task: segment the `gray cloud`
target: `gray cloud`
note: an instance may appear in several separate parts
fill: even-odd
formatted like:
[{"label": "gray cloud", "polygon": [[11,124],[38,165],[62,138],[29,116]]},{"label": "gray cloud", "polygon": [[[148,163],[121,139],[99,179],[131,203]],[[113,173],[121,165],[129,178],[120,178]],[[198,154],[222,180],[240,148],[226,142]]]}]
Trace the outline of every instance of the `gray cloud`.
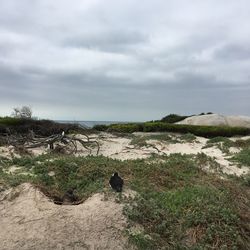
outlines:
[{"label": "gray cloud", "polygon": [[248,44],[239,45],[235,44],[228,44],[219,49],[215,52],[215,56],[219,59],[223,60],[224,61],[230,60],[231,61],[238,61],[246,60],[250,61],[250,45]]},{"label": "gray cloud", "polygon": [[148,120],[160,118],[168,113],[190,114],[211,111],[226,114],[242,114],[249,115],[250,81],[249,69],[250,65],[250,31],[248,27],[250,6],[247,0],[198,1],[164,0],[146,0],[141,4],[131,0],[125,1],[110,0],[106,1],[96,0],[76,1],[60,0],[25,0],[21,2],[17,0],[1,0],[0,16],[0,115],[6,115],[10,113],[13,106],[28,104],[32,106],[37,116],[58,119],[105,120]]},{"label": "gray cloud", "polygon": [[133,49],[137,46],[139,46],[147,41],[146,35],[135,30],[124,30],[111,30],[101,31],[97,33],[92,32],[71,37],[65,38],[62,44],[68,47],[85,48],[95,50],[102,50],[100,51],[123,53]]}]

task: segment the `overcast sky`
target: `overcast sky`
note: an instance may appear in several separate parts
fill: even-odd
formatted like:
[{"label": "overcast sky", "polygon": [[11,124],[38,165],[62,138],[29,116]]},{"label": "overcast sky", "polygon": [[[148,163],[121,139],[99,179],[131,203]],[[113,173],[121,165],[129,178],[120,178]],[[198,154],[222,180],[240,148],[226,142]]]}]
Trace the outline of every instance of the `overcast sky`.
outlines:
[{"label": "overcast sky", "polygon": [[35,116],[42,118],[80,120],[109,120],[138,121],[158,119],[170,113],[191,114],[210,111],[222,114],[250,115],[250,0],[244,0],[86,0],[0,0],[0,115],[9,115],[14,106],[31,105]]}]

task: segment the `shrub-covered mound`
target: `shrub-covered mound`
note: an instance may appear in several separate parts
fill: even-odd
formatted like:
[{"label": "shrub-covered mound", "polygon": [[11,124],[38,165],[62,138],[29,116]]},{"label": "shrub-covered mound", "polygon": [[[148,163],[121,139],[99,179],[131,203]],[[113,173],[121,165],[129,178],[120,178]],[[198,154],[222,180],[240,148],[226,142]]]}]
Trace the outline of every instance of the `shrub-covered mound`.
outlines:
[{"label": "shrub-covered mound", "polygon": [[[199,156],[175,154],[162,157],[163,162],[155,159],[119,161],[104,157],[84,157],[58,156],[50,154],[37,157],[25,157],[3,162],[4,169],[14,165],[19,168],[19,174],[13,174],[0,170],[0,181],[2,186],[15,186],[24,182],[31,182],[52,198],[63,196],[67,190],[74,188],[78,199],[86,199],[93,193],[107,191],[109,178],[113,172],[117,171],[124,179],[126,188],[134,189],[138,194],[135,201],[131,200],[124,211],[131,223],[142,226],[144,230],[137,232],[128,230],[131,241],[140,249],[250,249],[249,223],[250,219],[249,187],[242,184],[241,179],[233,178],[229,180],[223,180],[215,174],[207,173],[201,170]],[[21,174],[22,170],[26,174]]]},{"label": "shrub-covered mound", "polygon": [[[107,126],[102,126],[101,129],[103,131],[105,130],[109,132],[134,133],[132,132],[170,132],[185,133],[189,133],[193,134],[197,136],[201,136],[209,138],[216,137],[220,136],[229,137],[236,135],[242,135],[242,136],[250,134],[250,129],[248,128],[237,127],[219,126],[199,126],[193,125],[173,124],[161,122],[148,122],[144,123],[138,123],[118,124],[114,124]],[[93,128],[97,130],[100,128],[97,126]]]},{"label": "shrub-covered mound", "polygon": [[72,124],[65,124],[59,123],[49,120],[42,120],[26,119],[20,118],[4,117],[0,117],[0,134],[6,133],[13,134],[17,133],[20,134],[25,134],[29,132],[29,131],[33,131],[36,135],[43,136],[49,136],[53,134],[61,133],[62,131],[75,130],[79,129],[80,128],[76,125]]}]

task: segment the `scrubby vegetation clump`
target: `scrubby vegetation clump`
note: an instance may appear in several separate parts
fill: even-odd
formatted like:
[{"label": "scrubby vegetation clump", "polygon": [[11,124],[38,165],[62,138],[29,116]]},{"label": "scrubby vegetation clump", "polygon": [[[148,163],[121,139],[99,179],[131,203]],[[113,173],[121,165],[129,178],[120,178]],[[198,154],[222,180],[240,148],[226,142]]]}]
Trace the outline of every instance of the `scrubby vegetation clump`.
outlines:
[{"label": "scrubby vegetation clump", "polygon": [[[107,192],[107,182],[112,173],[116,171],[125,179],[125,188],[133,189],[137,194],[135,200],[128,201],[124,211],[129,219],[131,228],[127,230],[131,241],[140,249],[249,249],[250,243],[249,231],[250,211],[250,203],[249,188],[246,184],[244,187],[238,179],[223,180],[214,174],[204,172],[200,167],[201,161],[207,161],[204,157],[198,156],[175,154],[158,158],[162,161],[156,161],[156,159],[119,161],[100,156],[78,157],[55,155],[51,154],[37,157],[25,157],[2,161],[3,167],[0,173],[0,183],[6,187],[14,186],[27,181],[32,183],[53,199],[61,198],[67,189],[74,188],[76,196],[83,200],[96,192]],[[8,168],[13,165],[19,168],[17,175],[7,172]],[[142,226],[143,230],[136,232],[132,230],[134,224]]]},{"label": "scrubby vegetation clump", "polygon": [[175,123],[183,120],[191,116],[184,116],[176,114],[170,114],[164,117],[159,121],[169,123]]},{"label": "scrubby vegetation clump", "polygon": [[[189,133],[197,136],[201,136],[211,138],[220,136],[225,137],[229,137],[237,135],[250,135],[250,129],[248,128],[237,127],[219,126],[202,126],[192,125],[176,124],[172,124],[161,122],[146,122],[144,123],[138,123],[116,124],[112,124],[106,127],[106,131],[111,132],[131,133],[136,132],[167,132],[184,133],[182,134]],[[98,130],[98,127],[94,127],[94,129]],[[103,127],[100,129],[103,131]]]},{"label": "scrubby vegetation clump", "polygon": [[8,133],[9,134],[26,134],[32,131],[36,134],[40,136],[49,136],[53,134],[57,134],[63,132],[61,131],[75,130],[79,130],[79,126],[72,124],[64,124],[60,123],[50,120],[41,120],[24,118],[8,117],[0,117],[0,134]]}]

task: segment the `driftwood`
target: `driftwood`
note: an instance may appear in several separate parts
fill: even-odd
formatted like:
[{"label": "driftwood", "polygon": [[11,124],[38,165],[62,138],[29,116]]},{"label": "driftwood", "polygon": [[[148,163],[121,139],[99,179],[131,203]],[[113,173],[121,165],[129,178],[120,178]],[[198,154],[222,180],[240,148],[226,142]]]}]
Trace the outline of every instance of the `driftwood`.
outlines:
[{"label": "driftwood", "polygon": [[[100,154],[99,153],[100,147],[98,141],[92,139],[86,134],[80,133],[85,137],[84,139],[80,138],[76,135],[67,135],[63,132],[60,134],[56,134],[46,137],[41,137],[36,136],[34,132],[30,131],[29,133],[24,135],[20,134],[10,134],[8,133],[0,135],[0,140],[1,144],[10,145],[14,146],[14,148],[18,149],[22,148],[25,150],[41,147],[48,147],[52,152],[55,151],[58,146],[62,149],[68,149],[69,153],[77,153],[79,144],[89,151],[92,155],[93,145],[96,150],[96,155]],[[56,143],[57,147],[54,147]]]}]

